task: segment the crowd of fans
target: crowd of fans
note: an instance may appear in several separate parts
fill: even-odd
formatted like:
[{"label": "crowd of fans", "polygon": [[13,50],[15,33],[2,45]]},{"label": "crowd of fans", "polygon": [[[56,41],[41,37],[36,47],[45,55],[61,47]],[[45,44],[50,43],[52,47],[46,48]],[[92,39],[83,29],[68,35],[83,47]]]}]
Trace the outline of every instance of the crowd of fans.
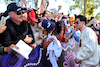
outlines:
[{"label": "crowd of fans", "polygon": [[[0,55],[3,55],[9,53],[15,54],[17,53],[12,50],[13,46],[14,47],[18,49],[19,49],[16,45],[16,44],[20,39],[24,41],[26,43],[33,48],[33,50],[38,46],[42,46],[44,50],[44,55],[47,56],[46,54],[48,54],[50,56],[45,58],[50,59],[50,61],[52,65],[52,67],[58,67],[58,65],[55,58],[56,56],[57,58],[61,56],[62,50],[61,44],[62,42],[67,43],[68,43],[70,39],[75,38],[73,39],[79,43],[79,48],[76,49],[82,49],[78,51],[76,57],[75,62],[80,64],[80,67],[87,65],[98,67],[99,60],[98,57],[99,53],[98,52],[98,42],[100,45],[100,26],[97,22],[94,17],[90,17],[92,18],[89,20],[85,19],[87,18],[81,15],[73,15],[75,16],[64,15],[63,13],[59,13],[56,9],[54,12],[51,12],[47,10],[46,9],[43,13],[39,14],[38,13],[36,9],[28,8],[23,8],[19,6],[15,3],[10,3],[7,7],[7,11],[4,11],[6,12],[0,14],[0,21],[1,19],[0,25],[0,45],[1,43],[0,51]],[[86,30],[84,32],[83,26]],[[4,19],[1,18],[5,18],[5,23],[4,20]],[[83,34],[81,34],[82,32],[83,29]],[[86,28],[89,27],[91,28]],[[96,35],[94,34],[96,33]],[[98,37],[98,41],[97,39]],[[46,67],[45,65],[44,67]],[[95,30],[95,33],[94,32]]]}]

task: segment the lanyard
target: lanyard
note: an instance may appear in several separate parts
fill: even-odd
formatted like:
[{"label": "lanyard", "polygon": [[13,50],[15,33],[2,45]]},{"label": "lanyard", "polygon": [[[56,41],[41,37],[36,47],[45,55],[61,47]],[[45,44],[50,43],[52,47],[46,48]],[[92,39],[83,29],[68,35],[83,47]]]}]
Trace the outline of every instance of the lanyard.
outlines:
[{"label": "lanyard", "polygon": [[87,27],[84,26],[84,27],[81,31],[82,34],[82,31]]},{"label": "lanyard", "polygon": [[[84,26],[81,31],[81,35],[83,31],[86,27]],[[83,46],[82,45],[81,42],[81,38],[80,41],[79,47]],[[81,37],[81,36],[80,35],[80,37]]]}]

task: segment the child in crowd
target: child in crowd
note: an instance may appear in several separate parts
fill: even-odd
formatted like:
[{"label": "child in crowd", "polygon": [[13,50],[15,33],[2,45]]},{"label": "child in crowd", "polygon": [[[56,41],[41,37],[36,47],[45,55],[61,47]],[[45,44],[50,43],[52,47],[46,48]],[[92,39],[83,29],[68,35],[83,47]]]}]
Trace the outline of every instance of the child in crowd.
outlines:
[{"label": "child in crowd", "polygon": [[55,24],[49,20],[44,19],[42,23],[43,28],[44,27],[46,35],[47,35],[47,38],[43,40],[43,44],[44,48],[47,48],[47,54],[49,54],[50,61],[52,65],[52,67],[58,67],[58,65],[56,61],[55,57],[60,57],[61,53],[62,53],[62,49],[61,44],[58,40],[56,36],[55,37],[56,33],[54,32],[56,32],[55,28]]}]

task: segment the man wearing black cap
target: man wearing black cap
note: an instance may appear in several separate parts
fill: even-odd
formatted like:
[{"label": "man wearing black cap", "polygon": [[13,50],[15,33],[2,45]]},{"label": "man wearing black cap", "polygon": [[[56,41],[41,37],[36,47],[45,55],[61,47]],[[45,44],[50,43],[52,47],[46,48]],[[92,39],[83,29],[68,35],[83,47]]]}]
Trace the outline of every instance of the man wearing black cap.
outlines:
[{"label": "man wearing black cap", "polygon": [[32,45],[34,42],[34,37],[33,37],[31,28],[29,24],[27,23],[29,22],[23,21],[23,14],[25,14],[21,11],[21,7],[16,3],[10,3],[7,7],[7,11],[10,17],[6,22],[7,29],[6,30],[3,34],[4,38],[3,36],[4,43],[3,44],[4,46],[8,46],[12,44],[16,44],[20,39],[24,41],[26,43],[30,45]]}]

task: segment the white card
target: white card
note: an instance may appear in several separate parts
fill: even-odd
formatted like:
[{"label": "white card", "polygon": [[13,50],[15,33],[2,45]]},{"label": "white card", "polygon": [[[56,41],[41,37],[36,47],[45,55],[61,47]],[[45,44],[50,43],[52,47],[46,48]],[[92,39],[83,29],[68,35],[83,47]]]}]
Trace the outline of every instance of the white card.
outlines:
[{"label": "white card", "polygon": [[26,44],[24,41],[21,40],[20,39],[16,45],[16,46],[20,48],[18,49],[17,49],[13,47],[12,49],[24,57],[24,58],[29,59],[29,57],[28,57],[31,52],[33,48]]}]

